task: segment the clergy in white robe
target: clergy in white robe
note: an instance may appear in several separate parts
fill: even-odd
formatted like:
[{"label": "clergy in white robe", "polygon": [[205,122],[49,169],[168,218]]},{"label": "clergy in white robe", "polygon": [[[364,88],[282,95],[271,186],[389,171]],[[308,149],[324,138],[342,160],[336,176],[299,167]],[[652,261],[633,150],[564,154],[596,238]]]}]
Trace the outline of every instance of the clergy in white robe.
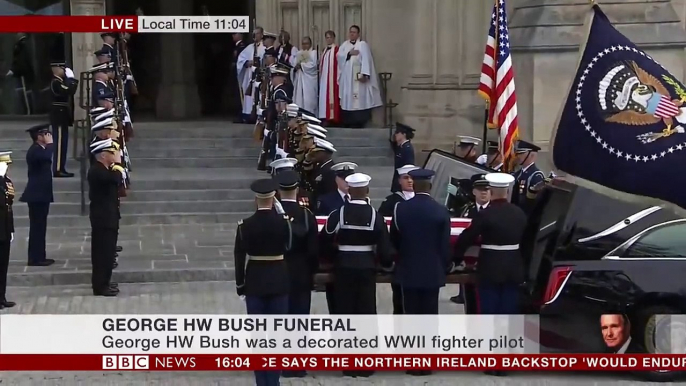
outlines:
[{"label": "clergy in white robe", "polygon": [[312,40],[308,37],[304,37],[302,43],[302,50],[298,52],[295,62],[294,75],[294,89],[293,102],[302,108],[317,116],[317,89],[318,85],[317,72],[318,71],[317,52],[312,49]]},{"label": "clergy in white robe", "polygon": [[[236,65],[238,82],[241,91],[242,99],[242,117],[244,122],[249,122],[251,113],[252,113],[254,92],[248,92],[249,88],[254,88],[255,86],[252,81],[254,73],[256,69],[254,61],[255,57],[262,58],[265,48],[261,41],[256,40],[255,43],[250,44],[245,47],[238,57]],[[262,33],[260,33],[259,35],[261,40]]]},{"label": "clergy in white robe", "polygon": [[339,70],[339,89],[342,114],[342,122],[345,127],[353,127],[358,128],[363,127],[371,118],[371,109],[382,105],[381,93],[371,51],[367,43],[359,39],[359,26],[350,26],[349,33],[350,39],[342,44],[337,55]]},{"label": "clergy in white robe", "polygon": [[325,120],[328,125],[337,124],[340,120],[340,102],[338,80],[338,68],[337,55],[339,48],[335,43],[336,34],[332,31],[326,31],[325,36],[327,46],[321,56],[319,66],[319,86],[318,109],[318,116],[321,120]]}]

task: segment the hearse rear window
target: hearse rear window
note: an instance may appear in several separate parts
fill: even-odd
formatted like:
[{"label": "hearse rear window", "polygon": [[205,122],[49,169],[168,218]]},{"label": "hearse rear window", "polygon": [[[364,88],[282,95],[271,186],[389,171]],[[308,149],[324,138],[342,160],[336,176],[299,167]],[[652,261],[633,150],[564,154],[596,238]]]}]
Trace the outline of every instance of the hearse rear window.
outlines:
[{"label": "hearse rear window", "polygon": [[622,256],[626,258],[642,258],[681,257],[686,257],[686,227],[686,222],[665,225],[654,229],[648,232],[630,246]]}]

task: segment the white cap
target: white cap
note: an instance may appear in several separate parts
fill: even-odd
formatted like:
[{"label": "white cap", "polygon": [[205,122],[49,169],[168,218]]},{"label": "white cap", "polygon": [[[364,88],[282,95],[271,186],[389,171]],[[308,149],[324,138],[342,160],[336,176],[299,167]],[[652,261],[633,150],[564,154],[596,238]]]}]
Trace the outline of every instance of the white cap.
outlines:
[{"label": "white cap", "polygon": [[510,187],[515,180],[514,176],[510,174],[504,173],[490,173],[485,175],[485,179],[489,182],[489,186],[496,188],[506,188]]},{"label": "white cap", "polygon": [[370,181],[371,181],[371,177],[365,174],[361,173],[355,173],[345,178],[345,180],[349,187],[354,188],[364,187],[368,186]]},{"label": "white cap", "polygon": [[329,132],[324,128],[318,125],[312,123],[308,123],[307,127],[309,131],[310,130],[314,130],[317,131],[321,133],[325,133]]},{"label": "white cap", "polygon": [[486,165],[488,159],[486,154],[482,154],[477,158],[476,163],[480,165]]},{"label": "white cap", "polygon": [[111,109],[110,110],[100,114],[94,118],[94,121],[97,122],[101,121],[104,119],[114,116],[115,108]]},{"label": "white cap", "polygon": [[352,162],[339,162],[341,163],[334,164],[331,168],[332,171],[351,170],[356,170],[358,167],[358,165]]},{"label": "white cap", "polygon": [[113,124],[114,119],[112,118],[107,118],[100,121],[96,123],[96,124],[92,126],[91,131],[97,131],[104,128],[107,128]]},{"label": "white cap", "polygon": [[11,157],[12,151],[3,151],[5,152],[0,152],[0,162],[5,163],[10,163],[12,162]]},{"label": "white cap", "polygon": [[96,153],[113,147],[113,143],[112,139],[104,139],[106,140],[102,140],[94,142],[90,145],[90,152],[92,153]]},{"label": "white cap", "polygon": [[294,112],[297,114],[299,110],[299,106],[297,104],[293,103],[286,105],[286,111],[290,112]]},{"label": "white cap", "polygon": [[475,137],[467,136],[458,136],[459,142],[462,144],[478,145],[481,141],[481,139]]},{"label": "white cap", "polygon": [[317,118],[313,116],[311,116],[307,114],[302,114],[303,121],[304,120],[305,120],[309,122],[313,122],[317,124],[321,124],[323,122]]},{"label": "white cap", "polygon": [[401,175],[408,174],[410,171],[420,169],[419,167],[414,165],[408,164],[396,169],[399,175]]},{"label": "white cap", "polygon": [[326,135],[318,131],[308,128],[306,132],[316,138],[324,140],[325,138],[326,140]]},{"label": "white cap", "polygon": [[90,110],[90,114],[99,114],[107,110],[105,107],[96,107]]},{"label": "white cap", "polygon": [[269,166],[275,169],[292,168],[297,164],[298,160],[293,158],[282,158],[271,162]]},{"label": "white cap", "polygon": [[264,111],[263,109],[259,108],[257,108],[256,111],[256,115],[258,116],[262,116]]},{"label": "white cap", "polygon": [[315,144],[316,146],[330,151],[332,152],[336,152],[336,150],[331,143],[323,139],[318,138],[314,137]]}]

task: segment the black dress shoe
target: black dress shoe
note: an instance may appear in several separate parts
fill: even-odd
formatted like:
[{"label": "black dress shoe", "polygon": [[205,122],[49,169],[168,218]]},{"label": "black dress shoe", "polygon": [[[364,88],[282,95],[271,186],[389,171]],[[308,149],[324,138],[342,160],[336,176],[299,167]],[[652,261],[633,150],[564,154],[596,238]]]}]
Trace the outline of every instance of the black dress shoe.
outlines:
[{"label": "black dress shoe", "polygon": [[113,264],[112,269],[116,269],[118,266],[118,262],[115,261]]},{"label": "black dress shoe", "polygon": [[5,298],[0,304],[3,308],[11,308],[17,305],[16,304],[16,303],[11,301],[7,301]]},{"label": "black dress shoe", "polygon": [[109,285],[110,288],[117,288],[118,290],[118,283],[114,282],[111,282]]},{"label": "black dress shoe", "polygon": [[111,297],[116,297],[119,292],[118,290],[114,290],[109,288],[102,290],[93,290],[93,294],[96,296]]},{"label": "black dress shoe", "polygon": [[54,173],[53,177],[58,178],[69,178],[74,177],[74,173],[64,172],[58,172]]},{"label": "black dress shoe", "polygon": [[115,256],[115,262],[116,260],[119,256],[119,254],[115,252],[114,258]]},{"label": "black dress shoe", "polygon": [[457,304],[464,304],[464,299],[462,295],[462,293],[459,294],[450,298],[450,301]]},{"label": "black dress shoe", "polygon": [[282,377],[287,378],[303,378],[307,376],[307,371],[303,370],[288,370],[282,372]]},{"label": "black dress shoe", "polygon": [[116,246],[116,252],[121,252],[123,251],[123,247],[121,246]]},{"label": "black dress shoe", "polygon": [[37,262],[30,262],[26,265],[31,266],[49,266],[54,264],[55,262],[55,260],[51,259],[45,259],[45,260]]}]

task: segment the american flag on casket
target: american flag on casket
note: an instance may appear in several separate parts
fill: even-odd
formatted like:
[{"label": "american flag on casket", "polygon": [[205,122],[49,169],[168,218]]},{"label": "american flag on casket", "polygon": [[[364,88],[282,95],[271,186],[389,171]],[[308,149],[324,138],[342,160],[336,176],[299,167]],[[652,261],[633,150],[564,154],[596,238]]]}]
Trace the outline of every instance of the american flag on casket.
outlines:
[{"label": "american flag on casket", "polygon": [[[458,237],[471,223],[471,219],[465,218],[451,218],[451,245],[455,245],[454,244]],[[326,223],[327,217],[325,216],[316,216],[319,232],[321,232]],[[474,257],[478,256],[479,248],[477,247],[471,247],[466,253],[466,257]],[[391,217],[385,217],[386,224],[390,227],[391,223]],[[466,262],[469,264],[472,262],[468,261]]]}]

